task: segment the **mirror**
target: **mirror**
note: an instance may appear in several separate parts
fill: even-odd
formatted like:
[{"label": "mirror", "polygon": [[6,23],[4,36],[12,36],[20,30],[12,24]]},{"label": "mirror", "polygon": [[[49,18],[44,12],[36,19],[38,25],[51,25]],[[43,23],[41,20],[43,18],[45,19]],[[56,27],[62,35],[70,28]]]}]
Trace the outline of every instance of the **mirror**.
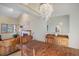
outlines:
[{"label": "mirror", "polygon": [[69,15],[65,15],[61,16],[55,16],[50,18],[52,19],[49,19],[47,23],[48,23],[47,29],[48,27],[48,33],[53,34],[57,34],[55,33],[62,35],[68,35],[69,33]]}]

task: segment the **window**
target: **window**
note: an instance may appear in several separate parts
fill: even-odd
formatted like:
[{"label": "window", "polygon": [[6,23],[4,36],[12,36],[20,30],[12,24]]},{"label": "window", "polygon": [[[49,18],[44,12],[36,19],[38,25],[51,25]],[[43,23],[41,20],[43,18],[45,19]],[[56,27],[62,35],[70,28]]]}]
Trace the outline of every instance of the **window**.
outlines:
[{"label": "window", "polygon": [[16,25],[14,24],[1,24],[1,33],[11,33],[16,32]]}]

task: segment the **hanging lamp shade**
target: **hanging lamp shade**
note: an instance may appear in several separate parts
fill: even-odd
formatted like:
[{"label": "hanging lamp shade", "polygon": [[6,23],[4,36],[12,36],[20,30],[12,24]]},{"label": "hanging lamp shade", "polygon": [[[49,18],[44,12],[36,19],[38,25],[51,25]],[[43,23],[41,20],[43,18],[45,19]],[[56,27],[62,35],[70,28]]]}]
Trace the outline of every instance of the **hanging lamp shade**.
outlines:
[{"label": "hanging lamp shade", "polygon": [[46,16],[51,14],[53,11],[53,6],[48,3],[44,3],[40,4],[40,12],[42,16],[46,17]]}]

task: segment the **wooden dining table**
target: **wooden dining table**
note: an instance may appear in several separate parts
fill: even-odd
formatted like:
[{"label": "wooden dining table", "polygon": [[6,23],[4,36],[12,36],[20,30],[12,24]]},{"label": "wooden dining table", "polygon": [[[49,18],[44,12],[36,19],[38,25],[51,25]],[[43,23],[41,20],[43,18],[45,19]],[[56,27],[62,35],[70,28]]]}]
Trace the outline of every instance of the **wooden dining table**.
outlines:
[{"label": "wooden dining table", "polygon": [[35,40],[33,40],[27,43],[28,44],[23,44],[21,50],[21,55],[24,56],[79,56],[79,49],[70,48],[68,47],[60,46],[56,45],[43,42]]}]

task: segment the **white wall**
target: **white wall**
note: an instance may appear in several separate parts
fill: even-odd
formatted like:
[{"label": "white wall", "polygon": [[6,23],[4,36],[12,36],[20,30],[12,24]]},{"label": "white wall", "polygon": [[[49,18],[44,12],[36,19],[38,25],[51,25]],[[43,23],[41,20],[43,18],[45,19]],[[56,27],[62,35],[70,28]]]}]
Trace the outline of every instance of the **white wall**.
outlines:
[{"label": "white wall", "polygon": [[57,25],[62,25],[60,26],[61,32],[58,34],[67,35],[68,35],[69,31],[69,16],[67,15],[63,15],[65,16],[60,16],[52,17],[48,22],[48,32],[54,34],[55,33],[55,29]]},{"label": "white wall", "polygon": [[14,19],[10,17],[4,16],[0,16],[0,34],[2,35],[2,39],[6,39],[14,37],[12,35],[15,33],[1,33],[1,24],[14,24],[18,25],[18,20],[16,19]]},{"label": "white wall", "polygon": [[[44,34],[46,29],[43,27],[47,26],[44,24],[44,19],[43,21],[40,17],[36,17],[35,15],[35,17],[31,15],[27,14],[22,14],[20,18],[19,19],[19,24],[22,25],[23,25],[25,31],[26,30],[30,30],[31,28],[32,32],[33,38],[37,40],[44,41],[44,35],[42,34]],[[29,21],[30,24],[28,24]]]},{"label": "white wall", "polygon": [[[79,48],[79,42],[78,44],[79,40],[79,26],[78,28],[79,22],[79,4],[54,4],[53,8],[54,7],[53,17],[52,15],[53,18],[54,15],[57,16],[69,15],[69,26],[70,24],[69,31],[69,47],[78,48]],[[32,16],[29,15],[29,19],[31,22],[33,34],[34,38],[42,41],[44,40],[43,37],[45,35],[43,35],[46,31],[46,25],[45,27],[46,23],[46,21],[45,23],[43,19],[42,21],[42,18],[38,17],[34,16],[36,17]]]},{"label": "white wall", "polygon": [[70,21],[69,26],[70,24],[69,33],[69,47],[75,48],[79,49],[79,26],[78,28],[79,22],[79,4],[74,4],[70,3],[72,4],[56,4],[54,5],[55,9],[55,13],[53,13],[57,16],[62,15],[60,16],[65,15],[69,15],[69,23]]},{"label": "white wall", "polygon": [[70,18],[70,35],[69,46],[74,48],[78,48],[79,50],[79,8],[78,8],[76,9],[75,10],[75,11],[71,13]]}]

